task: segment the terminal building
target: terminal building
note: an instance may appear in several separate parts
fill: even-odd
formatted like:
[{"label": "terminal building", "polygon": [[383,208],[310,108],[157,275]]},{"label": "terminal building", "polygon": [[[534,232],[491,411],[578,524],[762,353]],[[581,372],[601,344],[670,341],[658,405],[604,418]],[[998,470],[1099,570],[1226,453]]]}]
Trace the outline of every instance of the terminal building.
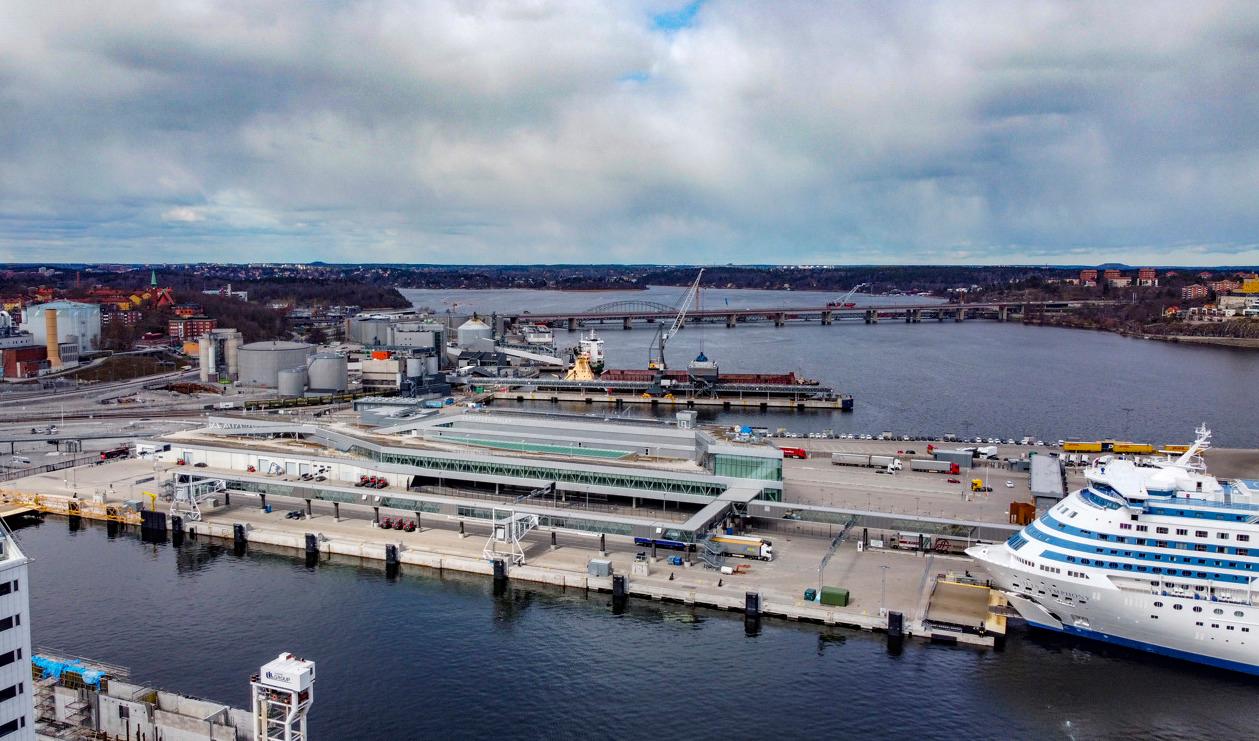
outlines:
[{"label": "terminal building", "polygon": [[[543,527],[693,543],[725,518],[743,516],[753,503],[782,503],[782,452],[767,444],[708,429],[650,421],[597,421],[578,416],[491,413],[468,411],[402,419],[373,428],[349,424],[292,424],[277,420],[211,418],[207,427],[146,442],[136,448],[140,454],[187,466],[178,475],[179,484],[208,484],[212,489],[331,502],[375,507],[444,516],[456,519],[496,520],[508,511],[536,515]],[[376,477],[386,488],[356,487],[365,477]]]}]

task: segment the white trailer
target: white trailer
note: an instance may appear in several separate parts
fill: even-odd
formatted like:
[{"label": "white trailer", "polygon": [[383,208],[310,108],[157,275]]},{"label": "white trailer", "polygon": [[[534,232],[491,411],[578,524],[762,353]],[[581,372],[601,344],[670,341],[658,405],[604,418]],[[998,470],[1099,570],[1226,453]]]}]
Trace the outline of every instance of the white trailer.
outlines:
[{"label": "white trailer", "polygon": [[831,460],[832,464],[885,469],[891,471],[902,470],[902,465],[899,459],[894,456],[836,452],[832,453]]},{"label": "white trailer", "polygon": [[910,469],[913,471],[949,473],[957,464],[946,460],[927,460],[915,459],[910,461]]}]

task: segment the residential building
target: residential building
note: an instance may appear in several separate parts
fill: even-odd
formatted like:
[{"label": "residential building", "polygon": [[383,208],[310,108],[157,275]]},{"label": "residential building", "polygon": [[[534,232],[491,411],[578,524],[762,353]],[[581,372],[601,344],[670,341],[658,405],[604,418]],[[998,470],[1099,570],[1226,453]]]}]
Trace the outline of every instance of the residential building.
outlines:
[{"label": "residential building", "polygon": [[1081,285],[1096,285],[1098,278],[1098,270],[1094,269],[1085,269],[1080,272],[1079,280]]},{"label": "residential building", "polygon": [[1155,268],[1145,267],[1138,270],[1137,284],[1141,286],[1159,286],[1157,274]]},{"label": "residential building", "polygon": [[1182,300],[1193,300],[1206,298],[1209,292],[1207,286],[1200,284],[1192,284],[1181,289],[1181,296]]},{"label": "residential building", "polygon": [[179,317],[168,320],[168,336],[181,341],[194,339],[208,333],[217,328],[217,319],[203,316],[195,316],[191,317]]}]

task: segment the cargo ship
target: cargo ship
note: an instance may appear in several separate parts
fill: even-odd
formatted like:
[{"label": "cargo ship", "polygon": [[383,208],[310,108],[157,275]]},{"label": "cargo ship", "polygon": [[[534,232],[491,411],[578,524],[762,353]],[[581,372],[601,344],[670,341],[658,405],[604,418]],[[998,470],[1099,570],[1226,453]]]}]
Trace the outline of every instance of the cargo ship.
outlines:
[{"label": "cargo ship", "polygon": [[1000,545],[978,545],[966,551],[983,565],[1029,625],[1235,671],[1259,675],[1259,601],[1254,593],[1259,573],[1259,480],[1220,481],[1208,474],[1201,454],[1209,447],[1210,433],[1204,425],[1197,430],[1197,440],[1177,457],[1139,461],[1112,455],[1100,455],[1085,472],[1087,483]]}]

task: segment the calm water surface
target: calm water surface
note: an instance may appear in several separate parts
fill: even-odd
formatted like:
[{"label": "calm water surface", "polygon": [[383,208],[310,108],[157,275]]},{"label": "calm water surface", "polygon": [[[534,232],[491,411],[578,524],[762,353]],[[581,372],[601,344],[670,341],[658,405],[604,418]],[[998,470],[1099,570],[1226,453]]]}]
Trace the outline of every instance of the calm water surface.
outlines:
[{"label": "calm water surface", "polygon": [[[725,371],[795,371],[855,397],[853,413],[700,413],[709,420],[813,431],[831,428],[838,432],[975,435],[1008,437],[1037,436],[1046,440],[1111,436],[1160,443],[1191,441],[1193,429],[1204,420],[1214,430],[1216,445],[1238,447],[1259,446],[1259,407],[1250,400],[1259,381],[1259,351],[1186,346],[1127,338],[1107,333],[980,321],[908,324],[886,320],[876,325],[843,322],[827,327],[816,325],[777,328],[760,323],[727,330],[723,325],[690,326],[669,342],[668,357],[672,367],[681,367],[702,350]],[[683,289],[655,288],[638,292],[453,291],[402,291],[415,305],[466,313],[529,310],[536,312],[587,308],[610,301],[647,299],[668,304],[676,302]],[[818,306],[835,297],[825,293],[727,290],[706,291],[704,306]],[[602,330],[610,367],[644,368],[654,330],[643,327],[624,332],[617,323]],[[578,333],[556,330],[559,345],[575,345]],[[859,297],[858,302],[925,301],[911,298]]]},{"label": "calm water surface", "polygon": [[766,620],[757,635],[747,636],[742,617],[685,607],[635,604],[617,616],[604,595],[517,588],[495,597],[489,580],[406,572],[391,582],[376,567],[322,564],[310,570],[297,559],[188,542],[180,546],[144,543],[130,534],[110,539],[103,526],[91,525],[71,534],[64,519],[52,519],[17,532],[21,545],[34,559],[31,589],[34,643],[127,666],[139,681],[244,706],[249,673],[280,651],[289,650],[319,660],[312,736],[317,739],[710,737],[715,738],[1230,738],[1253,737],[1254,680],[1149,657],[1035,634],[1016,635],[1002,653],[908,643],[895,655],[879,635]]}]

